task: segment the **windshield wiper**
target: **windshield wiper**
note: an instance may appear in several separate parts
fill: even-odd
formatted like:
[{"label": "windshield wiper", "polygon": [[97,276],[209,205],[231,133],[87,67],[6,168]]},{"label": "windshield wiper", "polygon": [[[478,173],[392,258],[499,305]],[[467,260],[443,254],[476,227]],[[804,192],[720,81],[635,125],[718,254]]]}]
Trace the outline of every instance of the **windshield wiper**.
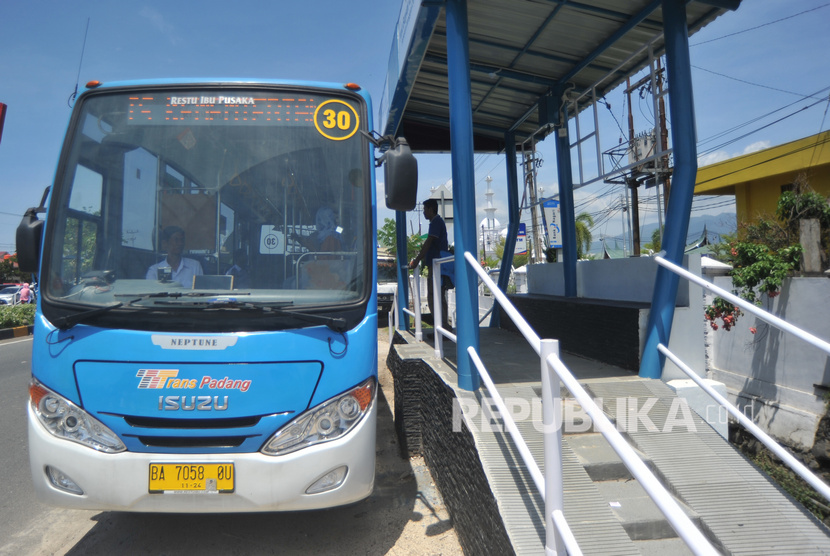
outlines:
[{"label": "windshield wiper", "polygon": [[317,324],[323,324],[330,327],[337,332],[344,332],[346,328],[346,320],[342,318],[316,314],[300,312],[295,310],[289,310],[265,307],[264,310],[269,310],[280,316],[292,316],[300,320]]},{"label": "windshield wiper", "polygon": [[[242,302],[232,298],[192,301],[187,303],[187,307],[199,306],[207,310],[218,309],[228,309],[251,310],[283,317],[291,317],[307,322],[326,325],[338,332],[344,331],[346,326],[346,320],[342,318],[303,312],[295,310],[284,309],[293,305],[293,301],[287,301],[263,303]],[[158,304],[182,306],[184,304],[174,301],[157,301]]]},{"label": "windshield wiper", "polygon": [[[164,291],[162,292],[157,292],[133,294],[126,293],[122,294],[116,293],[113,297],[129,297],[134,298],[134,301],[139,301],[144,299],[157,298],[169,298],[192,297],[212,297],[226,295],[230,295],[226,292],[215,292],[211,291],[197,292],[190,291],[184,292],[174,292]],[[233,293],[231,297],[242,296],[247,296],[252,295],[248,292],[241,292],[239,293]]]},{"label": "windshield wiper", "polygon": [[61,317],[55,320],[54,323],[60,330],[67,330],[87,319],[110,311],[116,308],[123,306],[123,303],[119,302],[114,304],[100,307],[95,309],[84,311]]},{"label": "windshield wiper", "polygon": [[[290,317],[307,322],[326,325],[338,332],[344,332],[346,325],[346,320],[342,318],[284,309],[293,305],[293,301],[284,301],[265,303],[255,303],[248,301],[239,301],[234,298],[238,295],[250,295],[250,293],[233,294],[226,297],[217,297],[224,294],[213,292],[156,292],[151,293],[132,295],[133,299],[127,303],[131,304],[148,298],[174,298],[174,300],[161,300],[155,301],[155,305],[161,305],[183,307],[199,307],[207,310],[218,309],[231,309],[248,310],[271,314],[275,316]],[[177,300],[183,297],[216,297],[215,299]],[[115,294],[119,296],[129,296],[126,294]]]}]

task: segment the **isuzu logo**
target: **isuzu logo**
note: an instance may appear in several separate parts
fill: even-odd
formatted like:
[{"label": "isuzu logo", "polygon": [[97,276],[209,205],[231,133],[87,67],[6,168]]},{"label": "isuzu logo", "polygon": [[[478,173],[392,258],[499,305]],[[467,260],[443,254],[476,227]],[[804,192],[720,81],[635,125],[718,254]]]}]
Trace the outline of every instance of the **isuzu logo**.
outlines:
[{"label": "isuzu logo", "polygon": [[174,396],[159,396],[158,409],[164,411],[175,411],[179,410],[188,411],[209,411],[213,410],[218,411],[223,411],[228,409],[228,396],[223,396],[220,404],[220,396],[210,396],[206,395],[198,396]]}]

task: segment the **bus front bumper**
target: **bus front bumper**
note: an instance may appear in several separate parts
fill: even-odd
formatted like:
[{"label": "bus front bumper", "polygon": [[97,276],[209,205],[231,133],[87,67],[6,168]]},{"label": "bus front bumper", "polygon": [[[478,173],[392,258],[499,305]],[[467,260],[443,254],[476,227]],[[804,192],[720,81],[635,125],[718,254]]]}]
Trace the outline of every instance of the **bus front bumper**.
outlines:
[{"label": "bus front bumper", "polygon": [[[196,454],[160,454],[125,452],[114,454],[101,453],[76,443],[56,438],[44,429],[28,404],[28,433],[31,471],[38,500],[54,506],[79,509],[114,511],[187,513],[215,513],[307,510],[334,507],[362,500],[371,494],[374,482],[377,401],[359,424],[344,438],[310,447],[282,456],[272,457],[260,453]],[[150,463],[196,464],[213,463],[233,463],[235,476],[234,492],[230,493],[174,492],[151,494],[149,490]],[[308,495],[307,490],[321,478],[344,465],[347,469],[345,479],[335,489]],[[55,486],[47,473],[47,465],[58,470],[83,489],[83,494],[73,494]]]}]

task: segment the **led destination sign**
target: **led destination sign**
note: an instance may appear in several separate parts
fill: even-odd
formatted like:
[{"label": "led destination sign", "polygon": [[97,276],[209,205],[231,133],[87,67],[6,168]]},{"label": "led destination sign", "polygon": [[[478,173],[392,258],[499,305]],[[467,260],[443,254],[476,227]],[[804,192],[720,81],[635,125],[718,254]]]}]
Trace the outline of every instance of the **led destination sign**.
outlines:
[{"label": "led destination sign", "polygon": [[128,118],[131,123],[162,125],[166,123],[194,125],[226,122],[259,124],[293,123],[305,125],[311,124],[319,101],[308,97],[263,98],[233,93],[225,95],[208,94],[176,95],[148,95],[129,97]]},{"label": "led destination sign", "polygon": [[340,99],[300,96],[270,97],[252,96],[243,92],[228,92],[222,95],[212,93],[194,94],[150,94],[129,97],[127,117],[129,123],[135,125],[213,125],[227,123],[235,125],[285,125],[314,126],[320,134],[331,140],[338,141],[352,137],[359,127],[360,120],[357,108],[350,103]]}]

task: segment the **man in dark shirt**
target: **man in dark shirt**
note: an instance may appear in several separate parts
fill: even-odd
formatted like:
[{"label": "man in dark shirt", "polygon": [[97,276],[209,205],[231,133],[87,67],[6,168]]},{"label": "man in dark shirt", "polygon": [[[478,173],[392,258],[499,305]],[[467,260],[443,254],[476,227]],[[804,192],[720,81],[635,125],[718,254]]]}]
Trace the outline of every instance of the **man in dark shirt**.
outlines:
[{"label": "man in dark shirt", "polygon": [[[447,228],[442,218],[438,214],[438,204],[436,199],[428,199],[423,202],[423,213],[430,223],[428,231],[428,236],[417,256],[409,264],[410,269],[416,268],[419,262],[423,260],[428,270],[428,305],[431,313],[434,317],[433,273],[432,262],[434,258],[440,258],[441,251],[448,251],[448,245]],[[442,280],[441,294],[442,328],[450,330],[446,292]]]}]

